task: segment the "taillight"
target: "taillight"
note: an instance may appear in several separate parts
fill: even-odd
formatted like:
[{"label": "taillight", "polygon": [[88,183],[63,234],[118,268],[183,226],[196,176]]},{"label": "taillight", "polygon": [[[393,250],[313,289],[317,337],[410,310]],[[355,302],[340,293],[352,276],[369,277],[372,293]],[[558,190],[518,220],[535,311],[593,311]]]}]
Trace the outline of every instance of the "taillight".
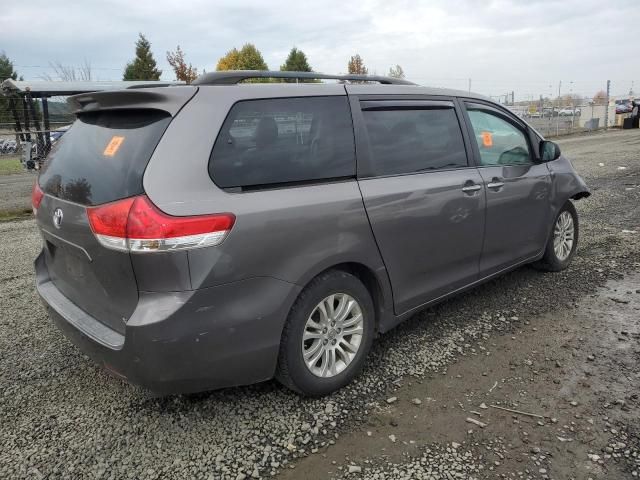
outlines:
[{"label": "taillight", "polygon": [[31,195],[32,209],[35,216],[39,207],[41,203],[44,193],[38,184],[38,181],[36,180],[33,186]]},{"label": "taillight", "polygon": [[87,208],[87,215],[93,232],[100,243],[107,248],[124,251],[143,252],[171,251],[219,245],[227,236],[235,221],[235,216],[229,213],[180,217],[169,215],[160,211],[144,194],[103,205]]}]

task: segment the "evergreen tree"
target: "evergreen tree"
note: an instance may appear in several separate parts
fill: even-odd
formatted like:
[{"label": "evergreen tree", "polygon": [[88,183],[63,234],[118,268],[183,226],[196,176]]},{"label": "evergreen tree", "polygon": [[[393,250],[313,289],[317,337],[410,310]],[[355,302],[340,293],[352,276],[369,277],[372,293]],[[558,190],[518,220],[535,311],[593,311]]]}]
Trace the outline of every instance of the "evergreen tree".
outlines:
[{"label": "evergreen tree", "polygon": [[136,43],[136,57],[132,62],[128,63],[124,71],[123,80],[159,80],[162,73],[162,71],[157,69],[155,60],[151,51],[151,44],[142,33],[139,33],[139,38]]},{"label": "evergreen tree", "polygon": [[300,50],[293,46],[284,64],[280,68],[281,71],[288,71],[309,72],[313,72],[312,67],[308,63],[307,57],[304,52]]},{"label": "evergreen tree", "polygon": [[[293,46],[284,64],[280,68],[281,71],[306,72],[311,72],[313,71],[311,67],[308,63],[307,58],[303,51],[300,50]],[[294,79],[285,79],[285,82],[295,83],[298,80]],[[311,82],[314,80],[309,80],[301,79],[300,82]]]}]

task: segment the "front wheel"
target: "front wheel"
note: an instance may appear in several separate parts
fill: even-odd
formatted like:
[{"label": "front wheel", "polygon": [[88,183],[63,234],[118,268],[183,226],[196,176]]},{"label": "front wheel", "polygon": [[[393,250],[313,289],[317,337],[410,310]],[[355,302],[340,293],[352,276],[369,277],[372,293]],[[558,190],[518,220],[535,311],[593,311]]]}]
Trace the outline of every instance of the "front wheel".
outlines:
[{"label": "front wheel", "polygon": [[373,302],[367,289],[357,277],[344,271],[336,270],[319,275],[303,290],[290,311],[282,337],[276,377],[282,384],[300,393],[311,396],[320,396],[328,394],[348,384],[361,370],[373,340],[375,323]]},{"label": "front wheel", "polygon": [[535,267],[541,270],[555,272],[563,270],[567,268],[571,262],[577,248],[579,232],[578,219],[577,213],[573,204],[568,200],[560,210],[556,217],[551,235],[547,243],[544,255],[538,262],[534,263]]}]

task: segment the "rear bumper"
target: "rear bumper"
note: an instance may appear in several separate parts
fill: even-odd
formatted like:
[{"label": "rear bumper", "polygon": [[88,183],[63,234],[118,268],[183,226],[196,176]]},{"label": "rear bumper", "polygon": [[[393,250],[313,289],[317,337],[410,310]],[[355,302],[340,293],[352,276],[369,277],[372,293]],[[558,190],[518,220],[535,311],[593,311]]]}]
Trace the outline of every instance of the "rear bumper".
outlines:
[{"label": "rear bumper", "polygon": [[73,343],[99,364],[130,382],[161,394],[186,393],[260,382],[272,378],[275,372],[281,332],[289,309],[300,290],[298,286],[270,277],[253,278],[200,290],[164,293],[140,292],[137,307],[127,323],[124,335],[116,332],[81,310],[62,294],[51,281],[42,254],[35,261],[37,290],[53,321]]}]

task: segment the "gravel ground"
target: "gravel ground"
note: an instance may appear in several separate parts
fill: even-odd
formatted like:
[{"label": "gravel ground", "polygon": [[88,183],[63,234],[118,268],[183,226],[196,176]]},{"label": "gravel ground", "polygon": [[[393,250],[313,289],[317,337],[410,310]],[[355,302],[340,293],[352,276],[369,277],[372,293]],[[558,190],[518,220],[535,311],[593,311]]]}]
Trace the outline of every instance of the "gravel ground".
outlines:
[{"label": "gravel ground", "polygon": [[[31,220],[0,223],[1,292],[0,333],[0,478],[165,478],[240,479],[280,475],[290,478],[327,478],[311,461],[338,454],[361,428],[377,417],[391,391],[407,388],[408,383],[427,385],[478,349],[478,339],[496,343],[526,322],[541,322],[553,311],[556,323],[574,318],[559,312],[574,310],[574,306],[611,280],[640,269],[640,217],[637,209],[640,198],[640,131],[623,131],[562,140],[561,146],[593,189],[594,196],[576,204],[582,220],[580,250],[570,270],[557,274],[541,274],[526,267],[418,315],[376,342],[364,374],[352,385],[326,399],[302,399],[274,382],[198,395],[155,398],[106,374],[75,349],[48,321],[34,293],[31,262],[41,243]],[[401,457],[382,462],[370,452],[360,452],[364,465],[350,465],[342,458],[338,476],[381,478],[492,478],[484,448],[504,455],[508,447],[499,433],[480,440],[481,446],[419,441],[417,458]],[[622,423],[615,431],[635,440],[634,425]],[[550,459],[542,450],[533,461],[545,466]],[[637,402],[630,398],[627,403],[637,416]],[[533,338],[550,336],[541,329]]]},{"label": "gravel ground", "polygon": [[18,212],[26,210],[30,210],[30,199],[31,191],[36,175],[32,172],[24,172],[14,174],[0,175],[0,213],[13,212]]}]

